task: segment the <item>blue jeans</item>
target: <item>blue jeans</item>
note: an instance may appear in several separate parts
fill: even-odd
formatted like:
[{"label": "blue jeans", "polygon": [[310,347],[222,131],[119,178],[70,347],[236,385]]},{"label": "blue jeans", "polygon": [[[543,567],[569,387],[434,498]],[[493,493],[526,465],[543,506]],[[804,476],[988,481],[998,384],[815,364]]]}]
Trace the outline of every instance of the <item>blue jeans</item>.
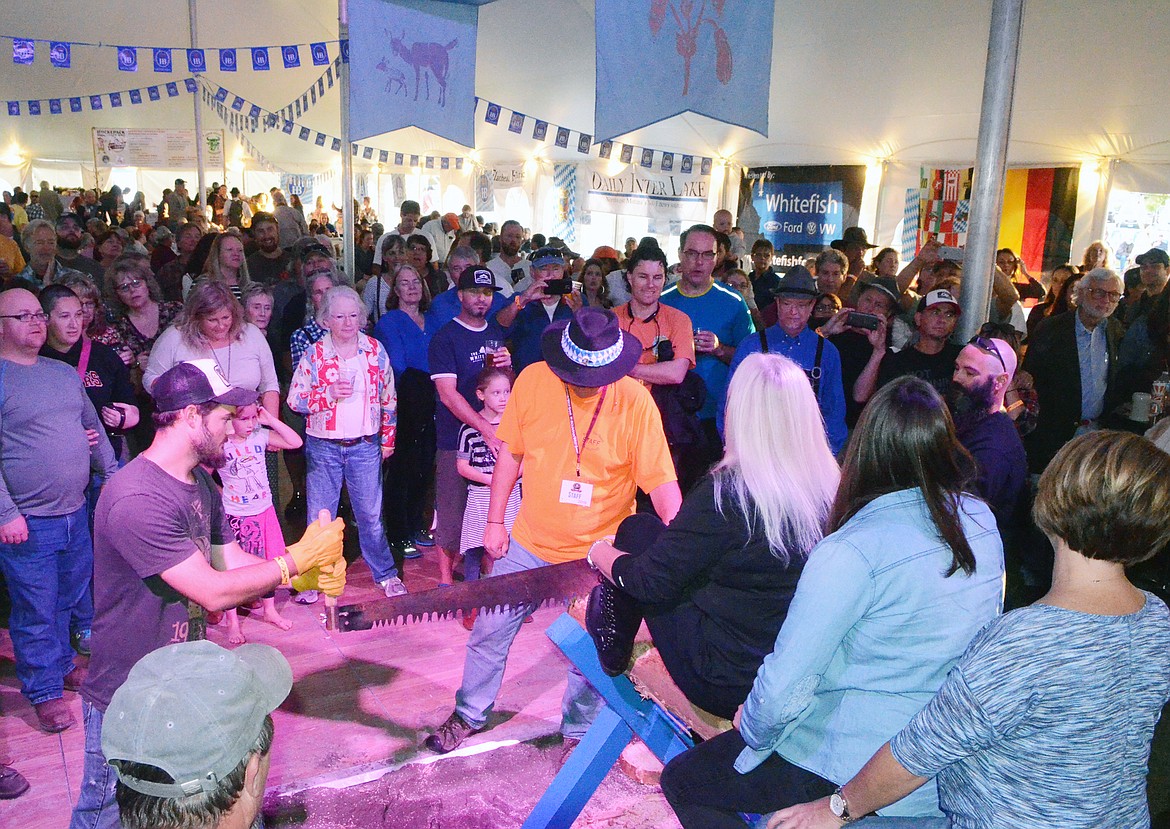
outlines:
[{"label": "blue jeans", "polygon": [[352,510],[357,524],[361,552],[377,583],[398,575],[382,524],[381,451],[379,442],[367,440],[351,446],[342,446],[339,442],[306,436],[307,477],[306,490],[308,520],[314,520],[322,508],[336,516],[343,480],[347,486]]},{"label": "blue jeans", "polygon": [[[25,516],[30,538],[21,544],[0,544],[0,566],[6,579],[11,600],[10,630],[16,659],[16,671],[24,695],[33,705],[63,697],[63,678],[74,666],[70,637],[71,616],[86,603],[93,570],[92,541],[88,531],[87,508],[83,505],[71,514],[49,517]],[[93,620],[91,604],[85,627]]]},{"label": "blue jeans", "polygon": [[121,826],[118,807],[115,798],[116,772],[107,763],[101,747],[103,713],[87,702],[83,702],[83,719],[85,735],[83,777],[78,799],[72,814],[68,829],[117,829]]},{"label": "blue jeans", "polygon": [[[535,606],[522,604],[496,612],[481,612],[478,616],[468,642],[462,683],[456,697],[456,712],[473,727],[483,728],[501,687],[508,653],[525,617],[535,611]],[[604,701],[575,667],[570,666],[562,706],[561,732],[565,737],[580,739],[588,729]],[[537,557],[512,540],[507,554],[496,562],[488,578],[547,566],[548,562]]]}]

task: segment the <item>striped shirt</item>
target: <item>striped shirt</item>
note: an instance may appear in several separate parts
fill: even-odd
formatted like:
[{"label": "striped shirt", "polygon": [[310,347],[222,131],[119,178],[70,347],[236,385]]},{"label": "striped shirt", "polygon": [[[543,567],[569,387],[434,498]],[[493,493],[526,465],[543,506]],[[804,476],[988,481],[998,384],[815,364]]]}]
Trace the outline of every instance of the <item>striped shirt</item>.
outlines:
[{"label": "striped shirt", "polygon": [[1047,605],[1034,605],[1008,613],[987,625],[973,640],[933,700],[890,742],[893,754],[907,770],[922,777],[937,776],[940,807],[956,829],[1017,829],[1029,826],[1058,826],[1064,829],[1136,829],[1150,826],[1146,794],[1147,763],[1155,725],[1170,694],[1170,612],[1162,601],[1147,592],[1145,607],[1133,614],[1121,616],[1092,615]]}]

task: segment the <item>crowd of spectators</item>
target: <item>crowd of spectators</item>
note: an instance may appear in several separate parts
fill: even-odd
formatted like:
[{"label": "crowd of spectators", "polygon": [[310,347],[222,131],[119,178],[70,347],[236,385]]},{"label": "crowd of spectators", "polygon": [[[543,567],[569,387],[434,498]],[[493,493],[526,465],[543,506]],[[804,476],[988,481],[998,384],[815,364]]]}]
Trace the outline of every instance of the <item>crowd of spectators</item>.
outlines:
[{"label": "crowd of spectators", "polygon": [[[635,624],[645,618],[671,676],[692,702],[737,726],[668,765],[663,788],[685,826],[733,825],[737,812],[778,812],[771,825],[810,826],[896,804],[889,815],[966,817],[965,826],[988,826],[976,795],[991,765],[994,779],[1015,774],[994,739],[1028,721],[994,685],[997,676],[1024,683],[1011,637],[1067,625],[1071,640],[1127,634],[1081,617],[1099,605],[1070,594],[1094,568],[1115,578],[1154,555],[1170,531],[1134,500],[1101,521],[1150,525],[1133,544],[1100,539],[1059,508],[1070,490],[1087,499],[1102,481],[1078,478],[1077,463],[1102,466],[1102,476],[1168,462],[1150,442],[1115,431],[1143,433],[1164,397],[1170,364],[1170,256],[1157,247],[1136,257],[1132,274],[1110,270],[1109,250],[1094,242],[1083,259],[1034,276],[1011,249],[998,250],[993,273],[973,276],[931,240],[906,264],[856,227],[781,274],[766,238],[746,245],[728,210],[682,232],[677,252],[648,237],[583,255],[510,219],[491,234],[469,210],[424,216],[416,201],[401,202],[396,224],[384,228],[367,198],[356,210],[354,263],[337,261],[338,210],[317,199],[311,214],[279,189],[252,199],[216,183],[201,213],[179,178],[153,211],[116,187],[63,204],[49,186],[0,209],[0,563],[12,604],[11,627],[21,688],[46,732],[74,725],[63,694],[84,686],[93,621],[94,523],[103,486],[175,421],[157,398],[172,395],[176,368],[196,364],[255,401],[237,411],[231,473],[222,475],[226,514],[243,550],[273,560],[283,547],[277,513],[292,527],[341,511],[355,524],[364,563],[387,598],[408,591],[407,561],[435,548],[441,586],[488,572],[509,547],[491,525],[530,533],[522,502],[552,495],[524,488],[524,470],[506,458],[521,434],[507,404],[515,377],[524,407],[537,395],[562,416],[570,387],[602,392],[616,381],[570,384],[538,368],[590,319],[617,332],[629,405],[652,406],[682,502],[664,509],[660,493],[640,493],[638,524],[564,556],[592,559],[604,576],[590,626],[607,672],[625,671]],[[428,745],[445,753],[483,725],[493,695],[465,675],[466,696]],[[1150,641],[1170,636],[1166,609],[1151,592],[1100,596],[1104,616],[1134,616]],[[956,343],[962,279],[987,279],[993,290],[986,323],[970,341]],[[1122,680],[1155,711],[1170,694],[1165,648],[1149,681]],[[501,522],[488,503],[502,453],[509,489]],[[1117,738],[1148,747],[1154,721],[1128,721]],[[525,615],[477,626],[473,641],[487,643]],[[517,570],[553,560],[512,540]],[[1128,761],[1111,773],[1133,789],[1142,764]],[[0,797],[19,795],[19,774],[3,769]],[[1153,505],[1166,497],[1167,482],[1140,479]],[[292,599],[314,603],[318,585],[302,580]],[[1008,607],[1041,604],[999,621],[1006,574]],[[479,672],[501,675],[507,647]],[[1143,584],[1165,588],[1156,558]],[[265,619],[286,628],[267,593]],[[244,641],[237,618],[228,616],[233,645]],[[1087,815],[1099,806],[1092,791],[1078,801]],[[789,807],[824,796],[818,813]],[[967,723],[977,705],[989,719]]]}]

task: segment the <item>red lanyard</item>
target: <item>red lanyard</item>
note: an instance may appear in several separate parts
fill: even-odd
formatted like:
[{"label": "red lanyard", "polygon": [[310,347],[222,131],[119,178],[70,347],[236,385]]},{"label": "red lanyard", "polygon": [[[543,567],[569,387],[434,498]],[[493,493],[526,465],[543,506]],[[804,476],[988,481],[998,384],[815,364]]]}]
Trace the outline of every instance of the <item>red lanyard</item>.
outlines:
[{"label": "red lanyard", "polygon": [[587,444],[590,435],[597,421],[605,399],[607,387],[601,387],[600,398],[596,407],[582,443],[578,442],[577,434],[568,384],[565,385],[566,399],[570,426],[576,458],[576,477],[581,477],[581,457],[583,449],[583,444]]},{"label": "red lanyard", "polygon": [[91,340],[83,334],[81,339],[82,343],[77,370],[84,386],[86,373],[91,352],[92,344]]}]

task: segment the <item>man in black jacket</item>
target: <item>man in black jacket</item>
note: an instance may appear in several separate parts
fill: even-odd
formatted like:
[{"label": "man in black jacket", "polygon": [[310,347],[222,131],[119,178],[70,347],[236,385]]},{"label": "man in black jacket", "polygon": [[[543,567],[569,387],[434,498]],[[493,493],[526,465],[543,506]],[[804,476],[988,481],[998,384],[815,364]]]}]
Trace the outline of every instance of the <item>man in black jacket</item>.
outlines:
[{"label": "man in black jacket", "polygon": [[1079,433],[1096,429],[1099,418],[1109,410],[1113,402],[1117,352],[1122,333],[1122,325],[1111,317],[1122,295],[1123,281],[1115,271],[1098,267],[1086,275],[1076,285],[1078,309],[1043,320],[1032,335],[1023,368],[1033,376],[1039,404],[1038,426],[1025,439],[1030,471],[1039,475],[1064,444]]}]

